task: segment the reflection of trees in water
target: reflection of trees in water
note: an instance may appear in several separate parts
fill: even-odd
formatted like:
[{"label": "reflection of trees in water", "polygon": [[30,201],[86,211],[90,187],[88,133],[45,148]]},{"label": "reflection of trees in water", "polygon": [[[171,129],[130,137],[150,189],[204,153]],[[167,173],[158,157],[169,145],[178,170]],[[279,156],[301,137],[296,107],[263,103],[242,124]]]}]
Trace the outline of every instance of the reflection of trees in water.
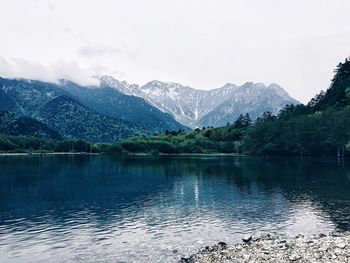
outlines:
[{"label": "reflection of trees in water", "polygon": [[[220,206],[220,201],[230,197],[230,193],[235,192],[234,201],[237,203],[245,200],[260,199],[259,206],[254,207],[255,211],[237,211],[227,208],[233,218],[239,212],[239,216],[248,218],[262,216],[266,215],[266,209],[272,209],[277,221],[283,220],[288,213],[291,206],[299,204],[306,200],[316,208],[326,212],[339,229],[350,229],[350,208],[349,204],[350,194],[349,166],[346,162],[339,165],[336,160],[313,158],[272,158],[246,157],[195,158],[175,157],[171,159],[167,158],[129,159],[124,162],[136,166],[150,165],[162,169],[161,173],[178,179],[174,183],[182,185],[187,180],[192,180],[192,186],[199,185],[199,191],[210,191],[210,186],[214,181],[221,180],[224,184],[211,185],[219,197],[199,193],[202,202],[216,206]],[[272,199],[279,195],[278,202]],[[235,188],[227,188],[228,184]],[[211,200],[204,200],[210,196]],[[204,186],[209,187],[204,190]]]},{"label": "reflection of trees in water", "polygon": [[[236,159],[230,159],[219,162],[203,161],[198,161],[198,168],[206,178],[204,179],[219,178],[229,184],[233,185],[239,189],[242,199],[250,197],[256,191],[260,198],[264,198],[264,196],[271,198],[277,193],[281,193],[291,204],[296,204],[304,200],[310,200],[315,208],[321,209],[326,212],[339,229],[345,230],[350,228],[350,180],[348,180],[349,168],[347,164],[338,166],[337,162],[319,159],[311,159],[293,158],[287,159],[281,158],[277,159],[253,158],[238,158]],[[280,210],[274,212],[283,216]],[[284,209],[282,206],[275,209]],[[268,206],[269,199],[265,205]]]},{"label": "reflection of trees in water", "polygon": [[161,174],[155,178],[155,170],[148,166],[144,169],[137,165],[133,167],[122,165],[120,161],[112,162],[101,157],[77,156],[57,156],[53,157],[33,157],[0,159],[1,172],[0,177],[0,222],[8,218],[1,218],[1,211],[6,216],[9,212],[15,217],[26,216],[29,220],[38,221],[48,213],[56,224],[63,223],[69,218],[81,216],[80,212],[84,211],[85,215],[100,221],[113,220],[110,215],[121,213],[125,207],[132,206],[134,202],[150,199],[157,190],[167,186],[165,177]]},{"label": "reflection of trees in water", "polygon": [[[196,211],[197,207],[215,212],[225,220],[236,218],[248,220],[271,220],[271,214],[276,221],[284,220],[290,211],[291,207],[307,199],[316,207],[328,213],[333,222],[341,229],[350,228],[350,213],[349,209],[350,191],[350,172],[347,163],[343,165],[319,159],[286,158],[224,157],[215,158],[157,157],[131,157],[127,158],[78,156],[55,156],[39,158],[33,157],[0,158],[0,211],[9,211],[15,208],[27,217],[39,220],[40,215],[49,211],[57,223],[62,222],[84,210],[99,222],[103,223],[134,216],[140,211],[163,205],[162,209],[179,209],[180,216],[185,217]],[[162,204],[162,200],[175,202],[168,205]],[[166,213],[157,215],[161,219],[167,217]],[[163,210],[151,210],[157,213]]]}]

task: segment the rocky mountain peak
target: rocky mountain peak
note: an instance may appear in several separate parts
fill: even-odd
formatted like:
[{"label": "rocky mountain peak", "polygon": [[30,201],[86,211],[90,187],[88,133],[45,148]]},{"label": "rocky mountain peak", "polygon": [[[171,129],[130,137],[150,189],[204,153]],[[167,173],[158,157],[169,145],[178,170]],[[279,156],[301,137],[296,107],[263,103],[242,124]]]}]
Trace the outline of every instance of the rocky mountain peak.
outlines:
[{"label": "rocky mountain peak", "polygon": [[[297,104],[298,102],[289,96],[279,85],[275,84],[266,85],[262,83],[247,82],[240,86],[231,83],[227,83],[222,87],[210,90],[200,90],[172,82],[164,82],[157,80],[153,80],[142,86],[119,81],[109,76],[102,76],[101,83],[115,88],[124,94],[131,95],[143,98],[148,102],[162,111],[170,114],[178,121],[184,125],[194,128],[200,126],[218,126],[224,124],[220,119],[225,120],[225,124],[228,120],[232,122],[241,113],[250,113],[254,116],[263,114],[263,111],[269,111],[276,113],[287,104]],[[220,107],[224,110],[219,111]]]}]

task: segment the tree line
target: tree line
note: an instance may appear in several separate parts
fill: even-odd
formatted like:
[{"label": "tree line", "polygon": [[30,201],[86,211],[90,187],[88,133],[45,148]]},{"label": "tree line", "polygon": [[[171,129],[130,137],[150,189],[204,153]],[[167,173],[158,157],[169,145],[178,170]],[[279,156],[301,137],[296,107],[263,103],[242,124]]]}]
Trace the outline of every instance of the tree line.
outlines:
[{"label": "tree line", "polygon": [[276,116],[267,111],[253,122],[248,114],[242,114],[233,123],[229,123],[224,127],[217,128],[209,127],[198,128],[190,132],[179,131],[148,137],[143,136],[129,139],[117,144],[119,151],[123,151],[135,153],[238,153],[258,155],[348,155],[350,148],[350,63],[347,58],[344,63],[339,63],[336,69],[330,86],[326,92],[320,91],[307,105],[286,105]]},{"label": "tree line", "polygon": [[80,140],[52,140],[29,137],[24,137],[4,135],[0,135],[0,151],[40,151],[67,152],[102,152],[120,154],[138,153],[157,154],[206,153],[229,153],[259,155],[335,155],[342,156],[349,155],[350,145],[350,63],[348,59],[341,63],[337,67],[329,88],[325,92],[321,91],[308,104],[286,105],[276,116],[269,112],[265,112],[253,122],[248,113],[242,114],[234,121],[218,128],[210,127],[198,128],[192,131],[167,131],[163,134],[157,134],[153,136],[139,136],[109,144],[93,144]]}]

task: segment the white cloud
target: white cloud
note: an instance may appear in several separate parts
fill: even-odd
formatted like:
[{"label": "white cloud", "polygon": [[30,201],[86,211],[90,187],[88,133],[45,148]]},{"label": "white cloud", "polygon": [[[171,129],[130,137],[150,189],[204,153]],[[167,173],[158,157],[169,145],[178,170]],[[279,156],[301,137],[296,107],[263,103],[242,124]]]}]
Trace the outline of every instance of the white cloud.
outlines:
[{"label": "white cloud", "polygon": [[116,48],[108,47],[99,47],[87,46],[83,46],[78,50],[78,54],[82,56],[90,57],[95,56],[113,56],[119,53],[120,53],[120,49]]},{"label": "white cloud", "polygon": [[[322,89],[326,89],[332,76],[334,67],[350,53],[350,17],[348,13],[350,9],[350,1],[346,0],[178,0],[93,0],[89,1],[79,0],[32,0],[0,0],[0,30],[1,34],[0,49],[0,56],[11,62],[12,69],[2,69],[1,75],[5,72],[17,75],[54,79],[63,75],[85,82],[90,82],[90,74],[122,71],[122,77],[128,81],[142,84],[153,79],[178,82],[201,89],[217,88],[228,82],[239,84],[249,81],[269,83],[278,83],[297,99],[305,102]],[[24,60],[12,60],[19,57]]]},{"label": "white cloud", "polygon": [[17,58],[15,59],[7,59],[0,57],[0,75],[5,77],[14,78],[21,78],[34,79],[44,81],[53,82],[57,82],[58,79],[68,79],[82,85],[97,85],[98,82],[93,76],[101,74],[101,68],[81,68],[78,64],[74,62],[58,61],[54,63],[47,65],[41,64],[37,62]]}]

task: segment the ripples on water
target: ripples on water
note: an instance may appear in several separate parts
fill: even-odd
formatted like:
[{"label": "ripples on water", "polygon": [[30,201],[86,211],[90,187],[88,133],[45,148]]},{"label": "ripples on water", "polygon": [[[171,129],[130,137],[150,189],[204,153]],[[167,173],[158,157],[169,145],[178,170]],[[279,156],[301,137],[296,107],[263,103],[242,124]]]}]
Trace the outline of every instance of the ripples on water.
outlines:
[{"label": "ripples on water", "polygon": [[49,157],[0,157],[0,259],[4,262],[176,262],[179,257],[192,253],[201,247],[223,241],[228,243],[239,242],[243,234],[282,233],[289,235],[303,234],[309,235],[336,230],[350,230],[350,171],[347,164],[319,159],[273,159],[225,157],[215,158],[125,158],[74,156],[53,156]]}]

